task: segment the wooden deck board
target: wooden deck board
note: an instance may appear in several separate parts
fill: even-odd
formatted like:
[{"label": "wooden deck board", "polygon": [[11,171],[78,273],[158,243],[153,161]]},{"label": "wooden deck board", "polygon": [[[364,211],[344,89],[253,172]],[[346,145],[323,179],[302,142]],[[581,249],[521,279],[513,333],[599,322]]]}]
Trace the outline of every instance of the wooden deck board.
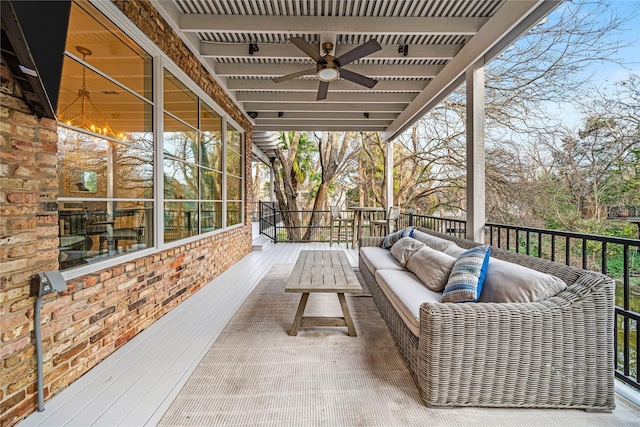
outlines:
[{"label": "wooden deck board", "polygon": [[357,267],[357,250],[346,250],[343,245],[309,244],[277,244],[266,247],[264,251],[252,252],[123,346],[66,389],[45,403],[45,411],[33,414],[21,422],[18,426],[111,425],[155,425],[162,416],[200,361],[243,301],[274,264],[294,264],[301,249],[344,250],[352,266]]}]

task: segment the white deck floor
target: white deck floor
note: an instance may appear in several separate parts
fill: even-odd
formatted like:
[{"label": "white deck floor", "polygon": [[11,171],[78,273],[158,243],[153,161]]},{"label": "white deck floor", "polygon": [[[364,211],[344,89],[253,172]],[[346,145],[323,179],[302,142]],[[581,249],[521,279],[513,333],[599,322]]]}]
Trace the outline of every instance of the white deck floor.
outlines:
[{"label": "white deck floor", "polygon": [[335,243],[330,249],[329,244],[270,244],[261,251],[252,252],[111,355],[66,389],[45,403],[45,411],[31,415],[19,424],[20,427],[33,426],[131,426],[154,425],[159,421],[182,387],[242,302],[274,264],[294,264],[301,249],[345,250],[352,265],[357,266],[357,251]]}]

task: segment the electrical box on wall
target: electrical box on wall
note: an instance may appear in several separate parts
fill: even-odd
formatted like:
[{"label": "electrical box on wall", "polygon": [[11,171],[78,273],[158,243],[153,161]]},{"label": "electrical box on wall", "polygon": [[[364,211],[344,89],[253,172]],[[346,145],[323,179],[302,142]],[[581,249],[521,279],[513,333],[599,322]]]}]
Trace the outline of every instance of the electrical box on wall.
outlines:
[{"label": "electrical box on wall", "polygon": [[38,274],[38,277],[37,296],[41,297],[50,293],[66,291],[67,289],[66,281],[64,279],[62,275],[59,271],[55,270],[55,271],[42,272]]}]

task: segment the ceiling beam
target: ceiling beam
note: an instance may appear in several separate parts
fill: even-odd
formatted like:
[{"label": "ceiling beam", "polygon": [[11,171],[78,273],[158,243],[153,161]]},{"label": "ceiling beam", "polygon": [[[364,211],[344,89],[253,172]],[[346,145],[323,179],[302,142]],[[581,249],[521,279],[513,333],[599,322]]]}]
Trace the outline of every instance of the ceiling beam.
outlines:
[{"label": "ceiling beam", "polygon": [[179,24],[181,32],[245,33],[298,34],[320,34],[325,33],[379,35],[401,34],[406,35],[473,35],[487,22],[489,18],[456,17],[352,17],[330,16],[271,16],[245,15],[193,14],[181,14]]},{"label": "ceiling beam", "polygon": [[[318,81],[314,79],[296,79],[278,83],[273,82],[271,79],[243,79],[228,79],[227,89],[236,91],[306,91],[315,93],[318,89]],[[399,80],[380,80],[373,89],[377,92],[421,92],[427,84],[427,80],[397,81]],[[340,80],[330,83],[330,88],[331,92],[368,90],[361,86],[346,80]]]},{"label": "ceiling beam", "polygon": [[[349,64],[345,69],[373,78],[395,77],[412,78],[433,78],[443,69],[443,65],[362,65],[353,65]],[[218,76],[252,76],[275,77],[310,69],[315,68],[315,65],[293,64],[258,64],[226,63],[217,63],[215,66],[215,71]]]},{"label": "ceiling beam", "polygon": [[[387,93],[383,95],[374,92],[348,93],[333,93],[329,92],[326,99],[321,102],[328,103],[366,103],[370,104],[383,103],[404,103],[408,104],[414,99],[415,95],[408,93]],[[254,102],[275,103],[292,102],[305,103],[314,102],[316,98],[316,93],[282,92],[237,92],[236,99],[240,102]],[[331,84],[329,88],[331,91]]]},{"label": "ceiling beam", "polygon": [[487,64],[492,58],[483,57],[499,42],[506,47],[561,3],[561,0],[539,1],[533,0],[523,1],[505,2],[487,24],[462,49],[459,54],[444,67],[439,75],[432,80],[414,100],[382,134],[382,138],[386,141],[393,139],[408,128],[457,87],[452,83],[460,84],[464,79],[464,74],[467,68],[482,58]]},{"label": "ceiling beam", "polygon": [[303,103],[287,103],[255,102],[249,102],[244,104],[245,111],[254,111],[258,112],[260,117],[261,112],[265,111],[278,112],[284,112],[286,117],[287,112],[327,112],[331,113],[344,112],[378,112],[397,113],[401,112],[406,108],[407,104],[403,103],[375,104],[358,104],[311,102],[307,104]]},{"label": "ceiling beam", "polygon": [[280,125],[274,125],[256,126],[254,129],[268,131],[293,131],[297,130],[304,131],[341,131],[343,132],[358,131],[379,132],[384,130],[386,126],[368,126],[338,125],[318,125],[311,123],[304,124],[294,123],[292,124],[284,123]]},{"label": "ceiling beam", "polygon": [[[237,43],[219,43],[202,41],[200,45],[200,54],[204,57],[227,58],[255,58],[292,60],[309,58],[303,52],[291,44],[260,43],[258,52],[249,55],[249,45]],[[462,47],[462,44],[439,45],[408,45],[408,52],[406,56],[398,52],[399,45],[395,44],[391,45],[382,45],[382,50],[370,54],[366,58],[387,60],[400,59],[423,60],[451,60]],[[337,56],[356,48],[358,44],[338,44],[336,48]]]},{"label": "ceiling beam", "polygon": [[269,119],[256,122],[256,127],[271,126],[282,126],[283,123],[301,125],[322,125],[329,127],[336,125],[338,126],[343,125],[348,126],[348,125],[360,127],[375,127],[380,126],[384,127],[390,124],[391,120],[379,121],[374,121],[362,118],[362,120],[352,120],[348,122],[337,122],[332,118],[328,119],[322,116],[315,119],[296,120],[286,119],[288,120],[276,119]]},{"label": "ceiling beam", "polygon": [[[259,114],[255,120],[256,123],[261,123],[265,120],[271,120],[273,119],[290,121],[293,120],[301,120],[314,119],[318,118],[318,114],[315,112],[284,112],[281,118],[277,112],[264,111],[259,113]],[[330,118],[333,120],[346,121],[363,119],[367,113],[368,116],[367,120],[376,121],[386,121],[390,122],[396,118],[398,114],[392,113],[380,113],[374,112],[370,113],[356,112],[341,112],[341,113]]]}]

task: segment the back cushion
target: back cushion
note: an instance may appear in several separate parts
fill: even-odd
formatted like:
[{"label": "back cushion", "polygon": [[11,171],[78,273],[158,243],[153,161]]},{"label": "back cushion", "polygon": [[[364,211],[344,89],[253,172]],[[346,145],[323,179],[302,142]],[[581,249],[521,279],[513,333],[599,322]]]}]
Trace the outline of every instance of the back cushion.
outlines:
[{"label": "back cushion", "polygon": [[425,244],[414,239],[410,237],[402,237],[391,247],[390,252],[393,257],[403,266],[405,266],[407,262],[414,253],[425,246]]},{"label": "back cushion", "polygon": [[408,270],[414,273],[426,287],[435,292],[442,292],[447,282],[452,269],[455,263],[456,258],[439,251],[433,249],[427,246],[420,249],[411,256],[408,261],[406,266]]},{"label": "back cushion", "polygon": [[484,285],[478,301],[483,302],[500,302],[504,303],[521,302],[531,302],[542,301],[563,291],[567,288],[566,283],[557,277],[513,263],[494,258],[490,258],[489,264]]},{"label": "back cushion", "polygon": [[422,242],[428,246],[436,250],[440,251],[444,251],[448,247],[454,243],[448,240],[431,235],[418,230],[414,230],[412,237],[417,240]]}]

